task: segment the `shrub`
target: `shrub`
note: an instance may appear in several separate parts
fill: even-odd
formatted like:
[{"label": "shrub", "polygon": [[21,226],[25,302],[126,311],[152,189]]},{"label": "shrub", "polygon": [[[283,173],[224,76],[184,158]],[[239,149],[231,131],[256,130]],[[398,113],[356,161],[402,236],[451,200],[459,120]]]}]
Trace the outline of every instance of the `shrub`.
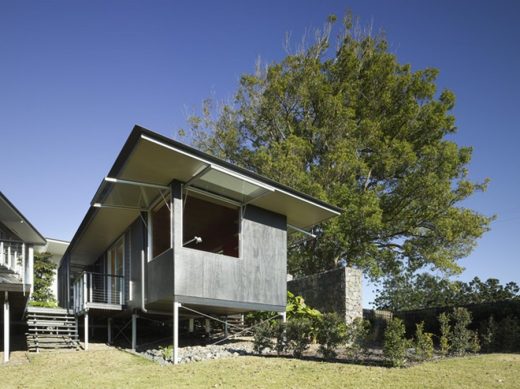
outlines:
[{"label": "shrub", "polygon": [[263,350],[269,348],[273,348],[273,339],[272,341],[273,333],[273,325],[268,322],[263,322],[255,327],[254,331],[253,348],[256,353],[261,354]]},{"label": "shrub", "polygon": [[402,320],[398,318],[393,318],[387,325],[384,336],[384,356],[388,364],[394,367],[401,367],[405,365],[406,361],[406,350],[408,346],[408,342],[405,336],[405,327]]},{"label": "shrub", "polygon": [[433,333],[424,332],[424,322],[422,322],[416,325],[415,343],[415,347],[416,357],[420,360],[424,360],[431,359],[433,356],[434,349],[433,342]]},{"label": "shrub", "polygon": [[438,317],[439,322],[440,326],[440,332],[441,334],[439,340],[439,344],[440,352],[444,357],[449,353],[450,349],[449,341],[451,334],[451,327],[449,323],[449,316],[445,313],[441,313]]},{"label": "shrub", "polygon": [[311,342],[311,336],[313,328],[312,321],[307,318],[303,318],[299,319],[295,319],[291,320],[286,323],[286,330],[287,348],[292,350],[294,357],[300,358]]},{"label": "shrub", "polygon": [[371,325],[369,321],[361,318],[356,318],[351,323],[346,326],[346,337],[345,337],[347,352],[351,358],[358,358],[361,354],[366,352]]},{"label": "shrub", "polygon": [[478,332],[476,331],[471,331],[471,335],[469,343],[468,351],[472,353],[477,353],[479,352],[481,348],[479,339]]},{"label": "shrub", "polygon": [[497,328],[497,324],[492,315],[488,319],[488,320],[482,323],[480,329],[480,340],[482,351],[488,353],[492,352],[496,350],[496,342]]},{"label": "shrub", "polygon": [[498,325],[496,337],[496,347],[498,351],[505,352],[511,352],[520,351],[520,325],[516,317],[508,316],[502,319]]},{"label": "shrub", "polygon": [[329,313],[322,315],[320,320],[318,333],[317,335],[317,339],[320,345],[319,350],[325,359],[334,359],[337,355],[336,350],[338,346],[344,342],[346,333],[345,323],[339,315],[335,313]]},{"label": "shrub", "polygon": [[469,330],[468,327],[472,320],[470,312],[465,308],[454,308],[450,316],[453,323],[452,329],[449,340],[450,340],[450,349],[452,354],[459,355],[463,355],[471,349],[471,341],[474,336],[473,331]]},{"label": "shrub", "polygon": [[173,359],[173,347],[174,346],[170,345],[166,347],[161,347],[160,345],[159,349],[164,360],[168,361],[172,361]]}]

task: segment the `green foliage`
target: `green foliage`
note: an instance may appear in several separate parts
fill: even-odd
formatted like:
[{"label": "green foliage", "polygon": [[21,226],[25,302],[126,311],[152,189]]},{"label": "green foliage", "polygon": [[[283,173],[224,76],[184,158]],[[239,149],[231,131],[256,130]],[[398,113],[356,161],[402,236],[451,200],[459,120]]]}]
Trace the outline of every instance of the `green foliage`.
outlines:
[{"label": "green foliage", "polygon": [[346,326],[343,319],[337,313],[327,313],[321,316],[317,338],[320,345],[319,350],[322,355],[327,359],[333,359],[337,356],[336,349],[340,344],[344,343],[346,336]]},{"label": "green foliage", "polygon": [[266,349],[273,349],[273,340],[272,340],[274,333],[273,329],[273,325],[269,322],[263,322],[255,327],[254,330],[253,348],[256,353],[260,354]]},{"label": "green foliage", "polygon": [[493,316],[490,316],[487,321],[481,324],[480,332],[480,340],[482,352],[489,353],[495,351],[497,331],[497,324]]},{"label": "green foliage", "polygon": [[311,320],[320,319],[321,313],[317,310],[307,305],[304,300],[302,296],[295,296],[292,292],[288,291],[287,294],[287,304],[286,309],[287,319],[289,320],[293,319],[306,318]]},{"label": "green foliage", "polygon": [[276,349],[278,356],[288,350],[288,343],[286,333],[286,323],[281,322],[277,322],[273,327],[273,331],[274,337],[276,338],[275,351]]},{"label": "green foliage", "polygon": [[48,306],[52,307],[57,305],[52,293],[51,287],[53,282],[56,266],[48,259],[53,255],[49,253],[39,253],[41,254],[34,253],[34,291],[32,295],[32,300],[31,305],[36,306]]},{"label": "green foliage", "polygon": [[414,342],[416,357],[420,360],[427,360],[432,358],[434,352],[433,337],[433,333],[424,332],[424,322],[420,322],[422,323],[416,324],[416,330]]},{"label": "green foliage", "polygon": [[407,348],[409,344],[408,340],[405,337],[405,328],[401,319],[397,318],[394,318],[389,321],[385,331],[384,344],[384,356],[386,361],[390,366],[397,367],[402,367],[406,365]]},{"label": "green foliage", "polygon": [[313,323],[310,319],[306,318],[300,318],[291,320],[286,323],[286,327],[287,349],[291,350],[295,357],[300,358],[305,350],[308,348],[312,340],[313,330]]},{"label": "green foliage", "polygon": [[445,356],[449,354],[450,349],[449,340],[451,336],[451,326],[449,322],[449,316],[443,312],[438,317],[439,322],[440,326],[440,333],[441,333],[439,341],[439,347],[441,355]]},{"label": "green foliage", "polygon": [[166,347],[159,346],[159,349],[164,360],[168,361],[172,361],[173,359],[173,347],[174,346],[170,345]]},{"label": "green foliage", "polygon": [[520,352],[520,322],[518,318],[509,316],[500,321],[497,330],[495,348],[496,346],[497,351],[506,352]]},{"label": "green foliage", "polygon": [[405,273],[385,279],[382,283],[375,301],[375,305],[379,309],[398,311],[450,306],[459,306],[508,300],[520,300],[520,289],[515,282],[510,282],[504,285],[500,284],[499,280],[491,278],[483,282],[477,276],[469,282],[452,281],[448,278],[436,276],[428,273],[415,273],[405,272]]},{"label": "green foliage", "polygon": [[450,352],[456,355],[464,355],[475,347],[472,343],[474,340],[474,332],[468,329],[468,327],[472,320],[470,312],[465,308],[454,308],[449,316],[452,323],[452,328],[449,339],[450,343]]},{"label": "green foliage", "polygon": [[298,275],[331,269],[343,262],[362,269],[373,278],[398,274],[406,269],[416,270],[432,267],[448,272],[462,271],[457,261],[471,252],[477,239],[487,230],[492,219],[460,205],[474,193],[485,190],[487,183],[472,183],[467,176],[472,152],[471,147],[460,147],[449,138],[456,130],[454,114],[455,96],[450,90],[437,91],[436,79],[439,71],[432,68],[413,70],[411,65],[400,63],[382,34],[367,34],[347,14],[335,45],[330,42],[329,33],[336,18],[329,18],[327,26],[314,43],[290,54],[278,63],[258,67],[256,73],[243,75],[233,103],[217,105],[209,100],[204,103],[201,115],[192,117],[187,137],[200,149],[343,208],[342,215],[314,229],[317,240],[296,246],[289,254],[289,272]]},{"label": "green foliage", "polygon": [[350,323],[346,327],[346,350],[348,355],[352,358],[359,358],[361,354],[366,352],[371,326],[370,322],[361,318],[356,318]]}]

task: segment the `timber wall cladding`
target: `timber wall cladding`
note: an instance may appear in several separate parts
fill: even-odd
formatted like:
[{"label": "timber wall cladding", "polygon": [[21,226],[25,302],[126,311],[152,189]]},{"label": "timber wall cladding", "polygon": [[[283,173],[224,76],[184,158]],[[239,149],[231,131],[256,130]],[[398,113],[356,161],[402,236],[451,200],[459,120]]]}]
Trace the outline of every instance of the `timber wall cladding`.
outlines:
[{"label": "timber wall cladding", "polygon": [[301,295],[307,304],[323,313],[328,312],[335,312],[344,317],[346,323],[352,322],[355,318],[359,318],[363,317],[362,301],[362,274],[359,270],[345,267],[311,275],[288,281],[287,285],[287,289],[295,295]]}]

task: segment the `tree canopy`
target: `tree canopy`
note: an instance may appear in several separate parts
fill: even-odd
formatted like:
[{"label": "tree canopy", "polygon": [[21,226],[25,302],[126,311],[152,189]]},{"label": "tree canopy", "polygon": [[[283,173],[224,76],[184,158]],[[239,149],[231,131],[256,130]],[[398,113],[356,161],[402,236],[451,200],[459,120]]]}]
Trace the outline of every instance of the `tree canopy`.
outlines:
[{"label": "tree canopy", "polygon": [[317,240],[296,246],[290,253],[289,272],[299,275],[330,269],[343,264],[360,268],[371,278],[429,267],[452,273],[462,271],[457,261],[471,252],[477,239],[488,229],[491,219],[460,204],[475,192],[485,190],[487,182],[477,183],[467,179],[472,148],[459,146],[447,137],[457,131],[452,113],[456,98],[450,90],[437,91],[436,82],[438,70],[431,68],[415,70],[408,64],[400,64],[395,54],[390,51],[384,35],[365,31],[348,15],[344,18],[335,47],[331,44],[330,33],[337,18],[330,17],[324,29],[318,33],[315,42],[289,54],[280,62],[258,67],[255,73],[242,75],[234,100],[215,109],[215,103],[209,100],[204,103],[202,114],[190,118],[189,136],[198,148],[340,207],[344,210],[341,216],[314,228]]},{"label": "tree canopy", "polygon": [[514,282],[509,282],[503,286],[498,279],[490,278],[483,282],[477,277],[468,282],[454,281],[427,273],[410,275],[401,275],[389,278],[384,281],[374,301],[376,308],[395,311],[410,310],[438,307],[455,306],[494,302],[515,299],[520,299],[520,287]]}]

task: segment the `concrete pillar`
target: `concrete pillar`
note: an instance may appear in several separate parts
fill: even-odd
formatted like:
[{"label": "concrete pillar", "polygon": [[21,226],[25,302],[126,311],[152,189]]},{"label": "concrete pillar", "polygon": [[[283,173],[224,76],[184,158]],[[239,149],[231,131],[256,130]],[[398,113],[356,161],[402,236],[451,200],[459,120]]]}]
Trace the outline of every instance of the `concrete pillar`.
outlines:
[{"label": "concrete pillar", "polygon": [[9,292],[5,291],[3,308],[4,318],[4,349],[3,362],[5,363],[9,362],[10,352],[10,311],[8,293]]},{"label": "concrete pillar", "polygon": [[109,345],[112,344],[112,318],[108,318],[107,321],[107,342]]},{"label": "concrete pillar", "polygon": [[193,333],[194,331],[194,320],[195,319],[191,318],[189,320],[189,333]]},{"label": "concrete pillar", "polygon": [[88,311],[86,311],[84,317],[84,348],[86,352],[88,349],[89,343],[89,316]]},{"label": "concrete pillar", "polygon": [[205,319],[205,331],[208,335],[211,331],[211,326],[210,319]]},{"label": "concrete pillar", "polygon": [[285,323],[287,322],[287,318],[285,310],[284,312],[280,312],[280,316],[282,317],[282,322]]},{"label": "concrete pillar", "polygon": [[228,324],[227,317],[225,318],[224,329],[224,337],[227,338],[228,336]]},{"label": "concrete pillar", "polygon": [[134,352],[136,350],[137,336],[137,314],[132,314],[132,345],[131,347]]},{"label": "concrete pillar", "polygon": [[173,307],[173,363],[177,365],[179,361],[178,354],[179,327],[179,309],[181,305],[181,304],[175,301],[174,300]]}]

